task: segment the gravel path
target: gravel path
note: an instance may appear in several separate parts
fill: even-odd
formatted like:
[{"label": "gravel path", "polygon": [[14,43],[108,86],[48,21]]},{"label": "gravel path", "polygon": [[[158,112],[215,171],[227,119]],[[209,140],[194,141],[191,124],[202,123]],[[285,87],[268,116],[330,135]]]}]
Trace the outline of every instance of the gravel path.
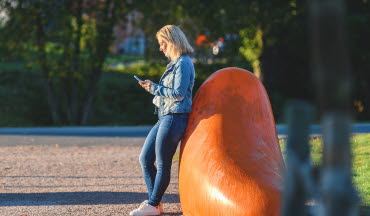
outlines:
[{"label": "gravel path", "polygon": [[[102,216],[125,215],[147,198],[146,189],[139,164],[138,157],[144,138],[64,137],[25,136],[0,136],[0,216],[16,216],[25,215],[29,216],[58,215],[85,216],[96,215]],[[182,215],[178,192],[178,159],[174,158],[171,183],[163,199],[166,215]]]}]

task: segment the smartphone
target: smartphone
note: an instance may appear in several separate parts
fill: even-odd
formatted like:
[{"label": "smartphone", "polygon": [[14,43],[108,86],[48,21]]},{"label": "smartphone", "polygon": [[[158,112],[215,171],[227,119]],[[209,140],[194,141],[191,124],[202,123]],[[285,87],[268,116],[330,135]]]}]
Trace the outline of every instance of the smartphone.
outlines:
[{"label": "smartphone", "polygon": [[138,78],[135,74],[134,77],[137,81],[141,82],[139,81],[144,81],[139,78],[139,76]]}]

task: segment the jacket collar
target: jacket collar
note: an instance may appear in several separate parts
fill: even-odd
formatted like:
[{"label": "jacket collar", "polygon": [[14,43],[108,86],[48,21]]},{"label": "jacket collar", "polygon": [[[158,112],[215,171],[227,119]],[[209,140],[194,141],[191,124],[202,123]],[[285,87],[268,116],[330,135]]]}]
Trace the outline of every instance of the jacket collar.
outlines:
[{"label": "jacket collar", "polygon": [[166,70],[163,74],[160,80],[161,81],[165,76],[166,75],[167,75],[169,71],[171,71],[174,66],[187,54],[184,54],[182,55],[176,59],[177,60],[172,61],[167,65]]},{"label": "jacket collar", "polygon": [[170,62],[167,66],[167,70],[174,66],[175,65],[183,58],[185,54],[184,54],[180,56],[175,60]]}]

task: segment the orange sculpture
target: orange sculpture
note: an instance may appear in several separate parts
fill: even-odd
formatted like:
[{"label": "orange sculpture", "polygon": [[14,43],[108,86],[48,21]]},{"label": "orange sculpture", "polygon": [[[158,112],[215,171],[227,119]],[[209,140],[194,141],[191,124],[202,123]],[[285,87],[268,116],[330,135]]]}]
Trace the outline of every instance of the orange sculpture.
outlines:
[{"label": "orange sculpture", "polygon": [[216,72],[205,81],[199,89],[193,101],[193,111],[190,115],[187,130],[181,143],[179,177],[179,191],[183,214],[189,216],[279,216],[284,166],[271,107],[268,96],[261,82],[251,73],[245,70],[237,68],[226,68]]}]

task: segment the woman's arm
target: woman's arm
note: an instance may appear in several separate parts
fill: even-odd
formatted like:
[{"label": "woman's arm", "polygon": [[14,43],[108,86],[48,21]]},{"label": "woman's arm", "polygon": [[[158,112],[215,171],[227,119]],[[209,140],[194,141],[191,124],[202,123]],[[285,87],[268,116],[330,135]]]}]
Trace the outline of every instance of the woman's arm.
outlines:
[{"label": "woman's arm", "polygon": [[181,61],[180,64],[176,70],[174,80],[174,84],[173,88],[166,87],[162,85],[151,83],[150,89],[149,92],[154,95],[172,98],[178,101],[182,101],[185,97],[186,91],[190,82],[191,72],[192,74],[192,69],[191,65],[187,62]]}]

